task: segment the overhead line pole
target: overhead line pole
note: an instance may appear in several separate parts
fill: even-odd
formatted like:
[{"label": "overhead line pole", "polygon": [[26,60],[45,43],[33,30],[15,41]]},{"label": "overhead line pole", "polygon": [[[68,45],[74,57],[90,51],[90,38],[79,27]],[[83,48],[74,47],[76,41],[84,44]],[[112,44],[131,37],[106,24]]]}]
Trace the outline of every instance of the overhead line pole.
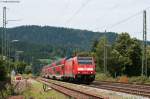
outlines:
[{"label": "overhead line pole", "polygon": [[[9,50],[8,47],[10,47],[6,44],[8,43],[6,31],[6,26],[7,22],[6,17],[6,7],[3,7],[3,30],[1,35],[2,37],[2,49],[1,47],[2,55],[2,60],[4,55],[5,56],[6,55],[7,57],[7,51]],[[20,3],[20,1],[14,0],[1,0],[0,3]]]},{"label": "overhead line pole", "polygon": [[[6,29],[7,22],[7,18],[6,14],[7,16],[6,11],[6,7],[7,6],[3,7],[3,27],[2,31],[3,29],[2,34],[2,50],[1,48],[2,54],[2,61],[5,57],[5,60],[7,56],[8,60],[7,58],[9,65],[8,63],[9,66],[8,67],[10,70],[10,47],[9,49],[10,45],[10,41],[9,36],[6,32],[7,28]],[[8,0],[10,1],[7,0],[3,0],[5,1],[0,1],[0,2],[5,3],[20,3],[20,1],[14,1]]]},{"label": "overhead line pole", "polygon": [[147,76],[147,19],[146,10],[144,10],[143,13],[143,46],[142,51],[143,49],[142,54],[142,76],[145,76],[143,75]]},{"label": "overhead line pole", "polygon": [[144,19],[144,24],[145,36],[145,74],[147,77],[147,18],[146,9],[144,12],[144,17],[145,21]]},{"label": "overhead line pole", "polygon": [[105,29],[104,40],[104,73],[108,72],[107,71],[107,50],[106,37],[106,31]]},{"label": "overhead line pole", "polygon": [[6,28],[6,7],[3,7],[3,39],[2,37],[3,41],[3,47],[2,52],[3,50],[2,57],[4,54],[4,57],[7,53],[7,41]]},{"label": "overhead line pole", "polygon": [[[3,30],[4,31],[2,27],[1,39],[2,46],[1,47],[2,58],[3,60],[4,51],[3,53],[4,41],[4,36],[3,32],[4,34]],[[3,23],[4,25],[4,11],[3,13]],[[3,26],[3,27],[4,27],[5,26]]]}]

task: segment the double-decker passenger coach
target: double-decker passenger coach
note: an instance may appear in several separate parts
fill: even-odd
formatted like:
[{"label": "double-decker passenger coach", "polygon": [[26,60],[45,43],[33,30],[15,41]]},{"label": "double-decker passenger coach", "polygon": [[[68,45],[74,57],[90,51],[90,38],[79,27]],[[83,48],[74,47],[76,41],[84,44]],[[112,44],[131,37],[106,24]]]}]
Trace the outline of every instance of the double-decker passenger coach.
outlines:
[{"label": "double-decker passenger coach", "polygon": [[[62,59],[59,61],[52,63],[51,66],[48,67],[48,66],[43,67],[43,68],[42,72],[46,72],[47,73],[41,73],[46,75],[42,77],[49,77],[53,79],[55,79],[67,81],[86,82],[89,83],[93,81],[94,81],[96,72],[95,71],[95,66],[96,68],[95,63],[93,57],[83,57],[75,56],[77,57],[68,58],[70,59],[66,58]],[[47,69],[49,70],[46,70]]]}]

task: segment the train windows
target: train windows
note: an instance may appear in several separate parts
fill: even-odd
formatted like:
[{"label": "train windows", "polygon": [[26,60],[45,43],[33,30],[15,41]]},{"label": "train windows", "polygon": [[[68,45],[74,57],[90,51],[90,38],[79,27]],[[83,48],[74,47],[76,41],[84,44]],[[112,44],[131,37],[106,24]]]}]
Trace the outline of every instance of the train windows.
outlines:
[{"label": "train windows", "polygon": [[78,57],[78,60],[92,60],[92,57]]},{"label": "train windows", "polygon": [[78,64],[92,64],[93,62],[92,58],[90,57],[78,57]]}]

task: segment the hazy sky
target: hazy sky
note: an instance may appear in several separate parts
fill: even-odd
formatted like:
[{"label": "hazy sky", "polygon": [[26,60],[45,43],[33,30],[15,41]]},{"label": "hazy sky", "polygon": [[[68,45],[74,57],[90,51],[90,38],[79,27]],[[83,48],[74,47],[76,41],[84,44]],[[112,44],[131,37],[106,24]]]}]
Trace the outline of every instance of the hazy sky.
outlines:
[{"label": "hazy sky", "polygon": [[[1,20],[2,18],[2,7],[6,5],[8,6],[7,15],[8,20],[14,20],[19,19],[21,21],[15,22],[9,22],[7,27],[11,27],[23,25],[45,25],[63,27],[67,27],[81,29],[85,29],[95,31],[103,31],[106,29],[107,31],[122,32],[128,32],[134,37],[136,37],[140,39],[142,38],[142,23],[143,19],[142,16],[143,16],[141,11],[146,8],[150,6],[150,0],[19,0],[22,2],[19,4],[6,4],[0,3],[0,8],[1,6],[0,13]],[[130,20],[118,25],[115,25],[119,22],[131,16],[135,16],[134,15],[139,12],[141,12],[134,17],[130,19]],[[148,22],[149,24],[150,22],[150,7],[147,11]],[[148,38],[150,41],[150,25],[148,24],[148,32],[149,30]],[[1,24],[0,25],[2,25],[2,19],[1,21],[0,19]]]}]

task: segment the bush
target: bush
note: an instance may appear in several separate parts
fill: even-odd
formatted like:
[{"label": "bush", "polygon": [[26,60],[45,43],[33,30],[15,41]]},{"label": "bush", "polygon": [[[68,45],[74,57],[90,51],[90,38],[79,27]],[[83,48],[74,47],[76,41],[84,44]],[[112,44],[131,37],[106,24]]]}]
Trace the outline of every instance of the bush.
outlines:
[{"label": "bush", "polygon": [[145,83],[146,84],[150,84],[150,77],[148,78],[147,79]]},{"label": "bush", "polygon": [[96,75],[96,80],[103,81],[115,81],[117,80],[109,75],[111,74],[98,73]]},{"label": "bush", "polygon": [[148,83],[149,82],[150,84],[150,79],[148,77],[144,76],[140,76],[136,77],[133,77],[129,78],[129,83],[134,83],[141,84]]},{"label": "bush", "polygon": [[116,81],[123,83],[128,83],[129,81],[128,77],[126,76],[121,76],[116,78],[119,79]]}]

